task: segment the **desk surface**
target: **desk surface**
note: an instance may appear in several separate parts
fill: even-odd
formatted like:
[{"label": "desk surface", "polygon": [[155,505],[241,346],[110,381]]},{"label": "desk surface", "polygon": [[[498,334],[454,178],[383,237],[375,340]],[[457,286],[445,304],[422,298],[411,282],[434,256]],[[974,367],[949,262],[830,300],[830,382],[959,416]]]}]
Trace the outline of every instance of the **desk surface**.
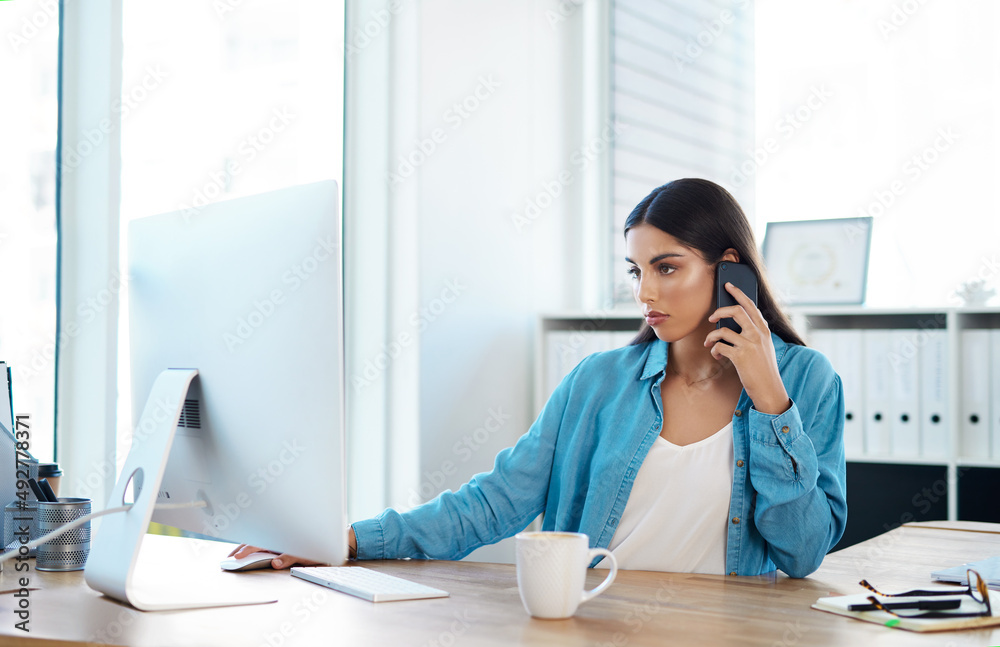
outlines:
[{"label": "desk surface", "polygon": [[[228,549],[216,543],[149,535],[140,558],[167,563],[186,562],[185,569],[199,564],[211,578],[239,578],[247,587],[267,591],[280,599],[275,604],[186,611],[142,613],[102,596],[85,586],[82,573],[31,573],[31,641],[14,629],[13,594],[0,594],[0,645],[67,645],[79,640],[129,645],[252,645],[273,646],[330,644],[459,646],[523,644],[637,646],[669,643],[681,645],[804,645],[1000,645],[1000,628],[942,634],[913,634],[813,610],[808,607],[820,596],[861,592],[856,583],[864,577],[885,590],[929,584],[929,571],[1000,554],[1000,525],[939,522],[908,525],[828,556],[818,573],[798,581],[778,574],[754,577],[734,577],[621,570],[610,590],[580,608],[572,619],[553,621],[531,619],[520,604],[514,566],[466,562],[404,561],[363,562],[365,566],[450,591],[450,598],[374,604],[290,577],[289,572],[257,571],[239,574],[218,572],[217,563]],[[16,587],[14,570],[8,565],[0,577],[0,592]],[[588,573],[588,587],[596,586],[606,571]]]}]

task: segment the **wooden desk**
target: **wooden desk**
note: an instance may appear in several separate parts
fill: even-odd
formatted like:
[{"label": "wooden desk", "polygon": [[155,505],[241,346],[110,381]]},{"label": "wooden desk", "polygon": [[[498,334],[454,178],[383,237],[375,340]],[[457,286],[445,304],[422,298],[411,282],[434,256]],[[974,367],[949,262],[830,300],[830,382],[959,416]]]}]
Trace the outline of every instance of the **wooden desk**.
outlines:
[{"label": "wooden desk", "polygon": [[[860,592],[857,582],[863,577],[888,590],[929,584],[929,571],[1000,554],[1000,525],[976,526],[942,523],[912,524],[828,556],[819,572],[800,581],[780,575],[737,577],[622,571],[608,592],[581,607],[574,618],[558,621],[533,620],[524,612],[518,595],[514,566],[463,562],[388,561],[363,565],[448,590],[451,598],[374,604],[293,578],[287,572],[259,571],[240,574],[219,573],[217,563],[229,550],[212,542],[150,535],[143,550],[162,563],[200,564],[210,577],[238,578],[248,587],[269,591],[281,599],[275,604],[188,611],[142,613],[97,594],[85,585],[82,572],[56,574],[31,571],[31,628],[31,641],[14,629],[13,594],[0,594],[0,645],[68,645],[75,641],[104,641],[131,646],[210,645],[286,646],[331,644],[456,646],[529,644],[633,646],[671,644],[705,647],[716,645],[798,646],[841,645],[1000,645],[1000,628],[924,636],[865,623],[808,608],[820,596]],[[15,574],[9,566],[0,577],[0,590],[12,589]],[[588,573],[588,586],[595,586],[605,571]]]}]

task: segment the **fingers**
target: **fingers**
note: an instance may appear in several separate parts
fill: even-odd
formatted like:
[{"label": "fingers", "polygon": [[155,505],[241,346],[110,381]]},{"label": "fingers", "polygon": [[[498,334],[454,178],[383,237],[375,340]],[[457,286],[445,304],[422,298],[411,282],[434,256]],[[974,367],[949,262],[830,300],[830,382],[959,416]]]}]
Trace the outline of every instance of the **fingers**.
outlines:
[{"label": "fingers", "polygon": [[752,321],[749,315],[742,306],[729,306],[717,309],[709,318],[709,321],[716,322],[725,318],[731,318],[735,320],[738,325],[744,330],[752,329],[757,327]]},{"label": "fingers", "polygon": [[241,544],[235,548],[228,556],[235,557],[239,559],[247,555],[252,553],[261,551],[261,549],[247,544]]},{"label": "fingers", "polygon": [[298,557],[285,553],[283,553],[272,560],[271,564],[273,569],[280,570],[285,569],[296,565],[309,566],[322,564],[321,562],[317,562]]},{"label": "fingers", "polygon": [[741,289],[730,282],[726,282],[724,286],[727,290],[736,300],[742,306],[746,307],[749,302],[752,306],[752,302]]},{"label": "fingers", "polygon": [[726,327],[722,327],[713,331],[706,336],[706,341],[702,344],[707,347],[715,345],[719,342],[724,341],[734,345],[740,340],[740,334],[731,329]]},{"label": "fingers", "polygon": [[730,282],[726,282],[725,286],[727,290],[736,300],[750,316],[755,325],[763,329],[767,329],[767,323],[762,314],[753,301],[739,288]]},{"label": "fingers", "polygon": [[271,562],[272,568],[279,570],[289,568],[296,565],[310,566],[323,564],[320,562],[315,562],[286,553],[278,554],[273,551],[246,544],[241,544],[231,551],[228,556],[240,559],[255,552],[270,552],[275,554],[275,558]]},{"label": "fingers", "polygon": [[256,552],[274,552],[269,550],[246,544],[241,544],[228,555],[235,558],[240,559]]},{"label": "fingers", "polygon": [[713,344],[710,352],[714,359],[720,360],[724,357],[730,359],[731,362],[736,348],[720,341]]}]

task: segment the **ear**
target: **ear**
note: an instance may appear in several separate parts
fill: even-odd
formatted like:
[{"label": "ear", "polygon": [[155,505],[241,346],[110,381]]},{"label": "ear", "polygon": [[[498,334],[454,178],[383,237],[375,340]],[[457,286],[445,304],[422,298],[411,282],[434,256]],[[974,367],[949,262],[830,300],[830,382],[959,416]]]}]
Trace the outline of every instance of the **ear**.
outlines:
[{"label": "ear", "polygon": [[733,248],[728,248],[720,259],[720,262],[725,261],[739,263],[740,261],[739,255],[737,251]]}]

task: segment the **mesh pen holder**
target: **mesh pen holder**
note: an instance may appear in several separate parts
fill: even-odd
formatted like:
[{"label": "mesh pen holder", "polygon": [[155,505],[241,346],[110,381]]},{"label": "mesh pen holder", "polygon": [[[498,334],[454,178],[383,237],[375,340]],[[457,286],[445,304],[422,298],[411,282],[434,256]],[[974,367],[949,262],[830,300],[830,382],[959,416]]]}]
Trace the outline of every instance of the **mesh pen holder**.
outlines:
[{"label": "mesh pen holder", "polygon": [[[14,535],[21,527],[27,526],[29,533],[27,541],[35,540],[38,536],[37,527],[38,513],[35,500],[25,501],[23,509],[19,502],[12,502],[6,505],[4,509],[3,541],[4,551],[18,550],[22,544],[20,535]],[[35,557],[36,549],[32,548],[27,553],[26,557]]]},{"label": "mesh pen holder", "polygon": [[[35,569],[41,571],[71,571],[83,569],[90,551],[91,535],[91,525],[89,520],[83,525],[73,529],[38,546],[37,551]],[[91,513],[91,498],[59,498],[57,502],[37,502],[38,512],[37,533],[40,537],[64,525]]]}]

